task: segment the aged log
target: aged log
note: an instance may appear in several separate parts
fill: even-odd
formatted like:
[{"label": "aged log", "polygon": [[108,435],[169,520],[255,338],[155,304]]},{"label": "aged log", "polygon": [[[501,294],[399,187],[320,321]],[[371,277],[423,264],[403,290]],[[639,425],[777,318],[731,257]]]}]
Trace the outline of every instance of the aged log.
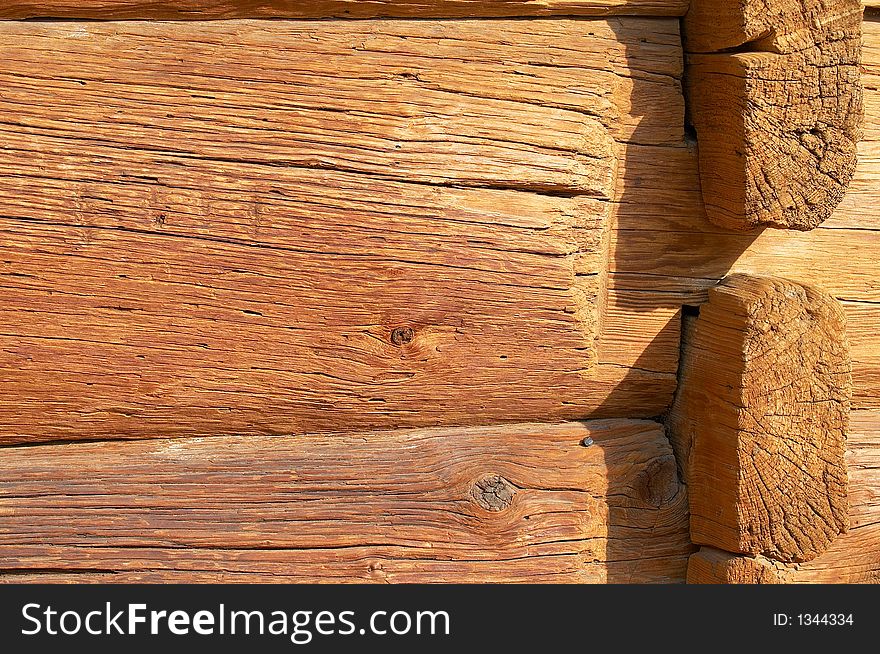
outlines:
[{"label": "aged log", "polygon": [[702,188],[708,217],[724,228],[747,230],[762,225],[804,230],[812,229],[829,217],[842,198],[855,169],[863,106],[859,70],[862,9],[857,0],[828,3],[818,0],[786,0],[782,2],[695,0],[685,21],[686,49],[691,53],[688,58],[688,90],[690,117],[698,135]]},{"label": "aged log", "polygon": [[775,584],[782,583],[777,566],[782,565],[761,556],[752,557],[735,554],[709,547],[702,547],[699,551],[692,555],[689,560],[687,575],[687,583],[692,584]]},{"label": "aged log", "polygon": [[247,18],[322,18],[331,17],[354,18],[387,17],[505,17],[563,15],[612,15],[681,16],[687,10],[687,0],[388,0],[93,0],[5,0],[0,7],[0,19],[51,18],[130,19],[162,19],[189,20]]},{"label": "aged log", "polygon": [[880,411],[852,411],[850,432],[847,441],[847,456],[849,475],[850,530],[837,539],[826,552],[811,561],[789,567],[785,580],[791,583],[880,583]]},{"label": "aged log", "polygon": [[[620,415],[646,418],[661,413],[674,388],[676,307],[645,315],[646,332],[631,329],[626,292],[608,298],[608,333],[621,335],[600,361],[597,344],[606,262],[605,239],[614,181],[616,138],[660,145],[682,139],[681,56],[674,20],[581,21],[454,21],[279,22],[151,23],[2,23],[0,162],[0,237],[9,256],[2,258],[0,361],[9,372],[0,383],[0,441],[227,433],[272,433],[338,429],[342,416],[351,429]],[[666,347],[657,364],[639,364],[639,354],[662,331]],[[667,109],[647,116],[654,103]]]},{"label": "aged log", "polygon": [[[370,33],[385,23],[342,24],[335,30],[318,30],[313,23],[252,22],[201,24],[143,23],[8,23],[1,25],[4,93],[1,110],[13,120],[3,128],[15,139],[5,149],[52,152],[51,144],[80,143],[118,161],[125,152],[154,158],[163,153],[234,164],[341,170],[412,182],[575,192],[608,198],[613,181],[613,145],[599,121],[576,112],[501,99],[474,97],[455,91],[425,88],[418,82],[421,68],[442,67],[449,55],[441,50],[419,65],[397,52],[384,72],[370,64],[394,33],[372,38]],[[427,39],[442,37],[448,30],[443,23],[407,25]],[[474,37],[474,25],[461,27],[463,40]],[[470,76],[489,79],[491,68]],[[362,58],[348,54],[360,48],[368,54]],[[222,62],[223,76],[218,76],[218,56]],[[298,53],[308,53],[305,67]],[[496,43],[509,34],[496,33]]]},{"label": "aged log", "polygon": [[[876,327],[880,318],[880,258],[866,255],[880,249],[880,221],[874,208],[880,204],[880,21],[869,16],[863,25],[863,83],[865,91],[865,137],[859,144],[859,163],[845,196],[835,213],[818,229],[808,232],[769,229],[759,233],[736,233],[723,230],[708,221],[703,205],[695,150],[683,147],[645,147],[630,143],[622,150],[618,175],[618,198],[614,211],[617,227],[611,234],[609,293],[613,303],[626,302],[627,313],[621,310],[620,329],[639,335],[657,333],[657,324],[644,321],[648,315],[660,316],[682,305],[697,305],[706,300],[707,290],[732,271],[759,274],[773,273],[823,287],[844,304],[853,366],[853,408],[880,409],[880,334]],[[659,372],[675,360],[672,348],[678,347],[664,338],[642,340],[645,367]]]},{"label": "aged log", "polygon": [[0,564],[4,581],[28,580],[30,574],[43,581],[439,581],[682,582],[691,547],[687,533],[687,499],[676,474],[673,453],[660,425],[650,421],[611,420],[579,423],[364,433],[105,442],[4,448],[0,463]]},{"label": "aged log", "polygon": [[688,583],[880,583],[880,454],[880,411],[855,411],[851,413],[850,430],[847,441],[847,459],[849,475],[849,510],[851,527],[848,532],[835,540],[827,551],[811,561],[797,564],[783,564],[761,557],[746,557],[705,547],[690,557],[688,569]]},{"label": "aged log", "polygon": [[730,552],[760,555],[784,562],[807,561],[822,553],[839,534],[847,530],[847,475],[844,452],[850,402],[851,380],[843,311],[837,302],[823,293],[779,278],[734,275],[712,290],[692,328],[687,331],[679,388],[669,419],[671,438],[689,489],[693,541]]}]

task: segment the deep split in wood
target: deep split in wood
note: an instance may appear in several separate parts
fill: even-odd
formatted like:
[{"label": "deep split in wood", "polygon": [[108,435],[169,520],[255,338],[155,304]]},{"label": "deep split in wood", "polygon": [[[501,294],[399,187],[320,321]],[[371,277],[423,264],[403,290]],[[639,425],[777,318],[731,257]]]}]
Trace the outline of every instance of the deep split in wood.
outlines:
[{"label": "deep split in wood", "polygon": [[703,196],[709,218],[720,226],[744,231],[763,225],[809,231],[825,220],[841,200],[856,168],[856,145],[860,138],[863,108],[860,74],[862,8],[858,0],[842,0],[831,3],[820,0],[694,0],[684,23],[690,120],[697,132]]},{"label": "deep split in wood", "polygon": [[[733,275],[709,292],[709,298],[686,330],[679,389],[669,419],[671,437],[689,493],[692,541],[728,552],[790,563],[808,561],[823,553],[848,526],[847,470],[844,456],[851,397],[851,375],[843,312],[837,301],[818,290],[779,278]],[[737,562],[732,578],[740,577],[745,564]],[[704,565],[708,555],[704,553],[696,561]]]}]

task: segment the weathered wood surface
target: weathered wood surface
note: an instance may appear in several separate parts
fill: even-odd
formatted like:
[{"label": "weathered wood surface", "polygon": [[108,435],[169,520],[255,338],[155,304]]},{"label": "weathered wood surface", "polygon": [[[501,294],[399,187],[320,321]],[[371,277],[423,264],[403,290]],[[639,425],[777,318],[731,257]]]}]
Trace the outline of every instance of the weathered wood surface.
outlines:
[{"label": "weathered wood surface", "polygon": [[685,335],[678,393],[669,416],[670,435],[689,491],[692,541],[732,552],[760,555],[784,562],[811,560],[823,552],[848,527],[847,472],[844,457],[851,396],[851,377],[843,311],[838,302],[823,293],[780,278],[733,275],[711,290],[692,327]]},{"label": "weathered wood surface", "polygon": [[783,565],[761,557],[748,558],[704,547],[690,558],[688,570],[688,583],[880,583],[880,454],[880,411],[855,411],[851,413],[850,430],[847,441],[847,456],[849,475],[849,500],[850,530],[835,541],[827,551],[811,561],[792,565]]},{"label": "weathered wood surface", "polygon": [[[674,456],[660,424],[647,421],[613,420],[578,423],[277,437],[229,437],[89,443],[4,448],[0,461],[0,579],[7,581],[355,581],[666,582],[682,580],[691,546],[687,533],[687,500],[676,474]],[[588,436],[595,442],[587,448],[580,443]]]},{"label": "weathered wood surface", "polygon": [[[821,285],[843,302],[847,315],[854,369],[854,406],[858,408],[880,408],[880,336],[876,330],[880,289],[876,257],[869,256],[880,244],[880,224],[873,209],[880,200],[880,92],[880,26],[870,13],[864,25],[863,82],[865,86],[866,122],[865,138],[859,146],[859,164],[844,200],[832,217],[818,229],[806,234],[775,231],[732,234],[713,226],[707,220],[700,196],[695,149],[683,141],[681,99],[677,86],[680,75],[680,50],[675,46],[676,22],[662,20],[639,22],[621,20],[611,29],[617,36],[625,26],[634,26],[630,36],[620,38],[625,47],[614,50],[603,50],[581,70],[578,62],[594,52],[591,48],[578,52],[572,47],[572,61],[558,67],[552,65],[552,57],[533,66],[528,63],[540,54],[548,52],[548,41],[537,41],[528,58],[516,59],[516,53],[558,21],[531,21],[510,32],[515,42],[510,49],[502,48],[495,53],[497,66],[486,65],[485,74],[470,79],[477,60],[470,60],[455,73],[442,78],[444,86],[434,87],[464,96],[487,87],[492,90],[478,97],[516,103],[541,105],[545,97],[550,108],[590,115],[620,143],[617,149],[620,160],[612,209],[611,264],[608,279],[609,290],[595,371],[600,382],[586,381],[586,401],[580,409],[570,414],[579,416],[594,412],[609,415],[658,415],[669,405],[675,385],[675,374],[678,356],[678,312],[681,304],[696,304],[705,300],[707,290],[730,271],[783,274]],[[860,527],[852,516],[853,529],[834,543],[829,551],[801,567],[820,579],[877,580],[878,565],[871,553],[878,551],[880,532],[875,527],[877,517]],[[202,196],[203,189],[192,189],[187,186],[184,173],[194,161],[187,157],[183,168],[179,165],[171,169],[176,174],[161,178],[169,187],[149,179],[131,181],[133,191],[141,203],[119,213],[135,217],[139,206],[141,214],[154,217],[157,224],[147,229],[157,231],[163,220],[162,202],[168,203],[180,220],[209,235],[217,223],[205,220],[206,215],[213,215],[214,205],[210,205],[211,214],[193,212],[189,203]],[[470,215],[482,212],[488,205],[500,224],[510,220],[523,221],[523,216],[514,208],[522,203],[538,207],[528,215],[558,216],[567,212],[557,201],[585,202],[584,198],[562,198],[516,187],[500,190],[479,188],[455,189],[468,201],[464,212]],[[267,406],[266,385],[252,384],[243,393],[233,394],[228,379],[217,378],[219,387],[234,403],[216,402],[216,392],[203,393],[206,405],[216,409],[200,426],[208,430],[226,429],[229,424],[244,424],[238,408],[249,393],[253,394],[251,417],[260,417],[256,410]],[[149,552],[138,561],[162,560],[167,572],[132,571],[129,579],[172,578],[187,579],[196,574],[204,580],[219,579],[224,552],[192,550],[192,567],[204,571],[194,574],[173,572],[174,562],[179,553],[162,549],[160,553]],[[107,426],[129,428],[143,436],[163,435],[137,428],[138,420],[126,412],[143,408],[131,403],[109,407],[107,414],[96,411],[83,415],[82,428],[105,437],[117,437]],[[398,188],[412,186],[397,183],[406,179],[379,179],[374,175],[327,170],[316,173],[311,185],[328,195],[331,187],[322,181],[337,182],[348,175],[370,178],[359,182],[365,185],[385,184],[383,202],[395,202]],[[133,378],[143,374],[143,368],[137,368],[128,386],[152,403],[151,392],[173,399],[187,388],[188,379],[181,379],[176,387],[168,377],[149,379],[138,388]],[[264,552],[260,558],[246,551],[239,551],[234,556],[263,575],[267,570],[288,572],[291,566],[286,563],[295,554]],[[231,319],[225,323],[231,339],[248,339],[252,348],[270,351],[276,344],[265,340],[266,335],[274,339],[275,328],[260,333],[255,329],[242,330],[242,324]],[[249,222],[239,220],[248,213],[233,200],[225,200],[217,214],[226,229],[253,237],[248,231]],[[81,574],[11,575],[9,580],[99,580],[109,578],[110,573],[95,571],[108,567],[83,568]],[[147,324],[137,336],[145,344],[158,333],[168,332],[170,323],[178,334],[198,334],[187,325],[174,325],[157,313],[155,321]],[[433,204],[420,196],[416,214],[430,217],[436,215],[436,208],[451,191],[444,183],[424,187],[443,195]],[[412,61],[414,52],[399,59],[400,81],[407,80],[418,90],[438,84],[436,75],[425,83],[411,76],[413,65],[404,63],[405,58]],[[95,206],[106,206],[106,196],[91,197],[88,192],[79,195],[67,193],[68,202],[77,196],[86,216],[95,217]],[[222,170],[213,179],[232,185],[232,195],[242,192],[242,188],[263,194],[267,186],[248,187],[254,180],[224,177]],[[505,418],[520,407],[524,390],[505,387],[505,397]],[[39,349],[31,342],[22,343],[18,335],[11,334],[9,341],[18,344],[15,366],[28,362],[29,352]],[[133,558],[130,550],[120,548],[103,551],[118,570]],[[10,163],[4,176],[18,184],[28,183],[15,170],[27,165],[29,157],[18,153],[15,165]],[[56,174],[65,152],[69,154],[71,143],[59,138],[57,151],[46,154]],[[550,382],[553,394],[571,383],[584,384],[584,374],[567,374]],[[496,565],[496,577],[517,574],[529,565],[518,560]],[[394,50],[409,42],[422,43],[412,36],[405,36],[369,61],[375,67]],[[639,36],[654,36],[662,32],[672,45],[659,44],[640,51]],[[41,328],[60,319],[57,314],[42,313],[31,316],[30,327],[37,325]],[[534,235],[526,241],[548,243],[538,237],[540,221],[528,217],[523,232]],[[81,160],[94,160],[94,168],[113,163],[112,157],[99,159],[93,151],[85,150]],[[338,569],[348,568],[354,576],[363,574],[362,562],[346,563],[342,552]],[[161,99],[144,88],[128,89],[146,103]],[[174,423],[174,414],[170,412],[152,415],[152,425]],[[101,92],[114,98],[124,84],[110,80]],[[476,219],[467,218],[461,228],[465,233],[486,222],[484,216]],[[52,429],[72,417],[60,409],[50,421]],[[71,232],[84,240],[93,230],[79,222]],[[63,351],[77,357],[84,344],[70,341]],[[860,493],[857,478],[851,463],[850,472],[852,498]],[[478,26],[484,45],[491,42],[485,21]],[[529,380],[520,368],[510,371],[528,389]],[[75,392],[89,396],[89,384],[98,380],[86,380]],[[418,69],[419,76],[437,72],[441,67],[424,66]],[[223,367],[240,355],[233,353],[228,356],[217,355]],[[381,334],[390,341],[392,328],[400,324],[392,320]],[[423,403],[419,410],[449,411],[451,406],[433,407]],[[23,280],[12,272],[2,283],[7,289],[9,278],[15,285]],[[204,324],[208,327],[217,320],[211,313],[217,308],[211,305],[203,308],[212,316]],[[154,163],[164,168],[167,153],[157,153]],[[866,479],[876,480],[878,473],[875,467],[865,469]],[[342,192],[344,197],[330,202],[343,206],[353,195]],[[418,566],[409,566],[410,579],[418,580]],[[504,83],[490,86],[488,79],[503,75]],[[500,237],[490,224],[485,227],[492,240]],[[280,417],[278,428],[295,423],[287,417]],[[77,35],[78,25],[68,25],[71,29],[70,43]],[[529,365],[545,360],[529,353]],[[155,188],[159,201],[155,202],[146,194]],[[361,212],[364,198],[358,198],[354,212]],[[114,356],[114,348],[109,346],[99,354]],[[86,80],[86,89],[99,83],[101,79]],[[98,383],[123,383],[104,376]],[[628,572],[611,575],[614,579],[627,579]],[[450,60],[463,56],[463,48],[458,48]],[[583,102],[578,98],[585,88],[591,89]],[[17,129],[5,126],[4,139]],[[23,26],[3,24],[0,29],[16,29]],[[261,178],[266,172],[264,165],[256,164]],[[64,558],[66,551],[55,550],[49,553]],[[89,364],[102,369],[105,363],[96,360]],[[72,79],[80,80],[85,70],[78,70]],[[101,183],[103,178],[84,180],[89,184]],[[254,310],[250,306],[230,309],[230,314],[243,309]],[[540,255],[535,260],[545,261],[544,270],[550,258]],[[35,553],[31,568],[36,567],[40,553]],[[497,332],[509,341],[511,331]],[[577,81],[595,79],[582,88]],[[164,361],[173,361],[171,353],[163,353]],[[432,563],[433,570],[443,570],[443,564]],[[864,485],[868,490],[877,488],[873,481]],[[4,39],[0,44],[0,51],[6,47],[10,40]],[[19,234],[27,233],[26,225],[19,225]],[[37,239],[31,239],[29,247],[38,248]],[[41,196],[43,202],[53,203],[52,197]],[[546,114],[538,112],[535,119],[543,120]],[[615,88],[611,96],[601,88]],[[840,555],[835,562],[830,558],[835,551]],[[57,206],[68,207],[56,196]],[[43,177],[43,184],[58,177]],[[233,166],[242,162],[216,162]],[[205,88],[195,88],[192,93],[197,95]],[[271,393],[278,390],[277,382],[271,386]],[[333,406],[323,406],[330,412],[338,409]],[[497,388],[483,394],[490,398]],[[535,383],[547,384],[547,378],[542,378]],[[242,313],[239,319],[256,317]],[[415,196],[405,195],[400,204]],[[122,200],[123,206],[130,204],[130,198]],[[534,418],[546,419],[552,412]],[[65,260],[61,265],[65,271],[69,265]],[[95,26],[86,23],[85,28],[94,30]],[[217,46],[213,57],[223,51]],[[247,563],[256,558],[264,563]],[[209,193],[225,193],[212,188]],[[123,238],[124,233],[107,238]],[[333,243],[329,237],[321,245]],[[70,189],[62,183],[57,189]],[[553,57],[563,56],[561,52],[554,52]],[[296,65],[311,65],[300,60]],[[333,24],[323,22],[322,29]],[[109,214],[101,208],[97,214]],[[48,203],[42,211],[50,212]],[[199,272],[206,279],[210,273]],[[106,308],[111,315],[117,310]],[[80,147],[82,141],[71,141]],[[470,256],[471,250],[460,250]],[[452,410],[458,410],[457,399]],[[47,404],[41,410],[52,410]],[[126,575],[115,574],[117,580]],[[70,84],[82,86],[77,80]],[[211,169],[215,162],[205,164]],[[547,218],[545,225],[555,221]],[[509,256],[499,255],[499,261]],[[150,282],[146,276],[140,282]],[[134,168],[144,165],[136,162]],[[375,213],[383,214],[381,207]]]},{"label": "weathered wood surface", "polygon": [[[89,202],[105,202],[121,225],[100,227],[71,223],[4,221],[2,376],[1,441],[96,437],[104,427],[121,437],[176,433],[281,432],[376,424],[446,424],[530,413],[537,417],[577,413],[581,398],[604,399],[603,381],[595,379],[595,331],[602,218],[581,201],[534,196],[529,217],[519,213],[526,204],[501,192],[436,194],[427,187],[364,183],[348,178],[325,176],[325,186],[297,184],[296,175],[278,173],[272,183],[299,194],[292,202],[260,200],[251,228],[267,235],[251,243],[246,225],[231,225],[237,236],[223,236],[224,227],[189,212],[184,189],[179,204],[162,203],[162,214],[136,206],[151,195],[147,184],[128,208],[121,193],[100,199],[100,185],[91,185]],[[254,207],[245,182],[231,173],[217,177],[211,217],[234,220]],[[563,228],[577,207],[584,238],[596,238],[596,246],[579,252],[577,230]],[[307,205],[288,211],[307,196],[325,206],[318,215]],[[424,250],[409,249],[416,232]],[[165,179],[169,168],[156,167],[158,179]],[[366,197],[379,198],[378,207],[362,200]]]},{"label": "weathered wood surface", "polygon": [[797,565],[788,571],[784,580],[795,583],[880,583],[880,411],[853,411],[850,420],[850,431],[847,441],[847,456],[849,476],[850,529],[848,533],[839,537],[826,552],[811,561]]},{"label": "weathered wood surface", "polygon": [[[700,194],[695,147],[646,148],[628,144],[622,152],[618,178],[619,204],[615,205],[616,229],[611,233],[610,293],[638,294],[641,302],[629,305],[631,330],[641,330],[641,318],[650,306],[658,313],[683,304],[698,304],[706,300],[707,290],[729,273],[773,274],[791,277],[826,290],[843,303],[847,319],[854,378],[854,409],[880,409],[880,335],[876,329],[880,299],[880,259],[870,254],[880,249],[880,222],[874,209],[880,202],[880,21],[869,16],[863,25],[863,84],[865,92],[865,136],[859,145],[859,162],[849,189],[833,215],[817,229],[807,233],[774,229],[735,234],[708,223]],[[663,339],[643,345],[645,366],[653,370],[663,371],[668,344]],[[657,391],[668,391],[658,383]]]},{"label": "weathered wood surface", "polygon": [[818,0],[741,0],[737,2],[694,0],[684,23],[688,70],[689,114],[698,136],[702,192],[709,219],[726,228],[747,230],[762,225],[802,230],[813,229],[827,219],[841,200],[856,167],[856,146],[861,137],[863,106],[860,70],[862,8],[857,0],[839,0],[831,4]]},{"label": "weathered wood surface", "polygon": [[[600,339],[597,382],[588,381],[571,401],[584,402],[580,410],[554,415],[660,415],[672,400],[678,356],[678,313],[681,305],[704,302],[707,289],[731,271],[787,275],[824,288],[843,302],[847,314],[853,366],[855,408],[880,408],[880,340],[875,329],[880,289],[876,258],[864,255],[880,247],[880,225],[869,208],[880,202],[880,23],[870,18],[864,23],[863,74],[866,110],[865,138],[859,145],[859,164],[849,190],[833,216],[817,230],[804,234],[777,230],[739,234],[723,231],[707,221],[700,194],[695,149],[682,140],[682,102],[678,85],[681,63],[676,24],[670,20],[617,20],[617,33],[631,27],[612,53],[613,30],[607,26],[605,44],[582,70],[577,59],[591,56],[589,33],[580,34],[581,47],[571,47],[571,59],[562,66],[527,66],[529,60],[548,50],[548,34],[558,35],[564,21],[515,22],[511,47],[498,46],[495,57],[510,63],[488,68],[477,84],[443,87],[471,94],[485,81],[502,74],[506,83],[490,85],[492,95],[507,89],[504,101],[533,106],[544,93],[557,109],[573,111],[581,101],[575,79],[597,81],[589,86],[599,90],[618,80],[620,91],[605,101],[597,90],[583,103],[620,143],[610,248],[609,290]],[[149,179],[130,182],[144,212],[161,219],[163,199],[189,213],[182,205],[216,190],[188,189],[178,166],[172,181],[167,174],[161,178],[171,189]],[[396,59],[390,46],[369,60],[372,68],[387,57],[392,70],[413,72],[412,53]],[[566,374],[540,383],[554,387],[556,394],[570,382],[582,385],[583,375]],[[243,397],[238,394],[233,405],[210,420],[209,430],[236,414]],[[106,202],[84,197],[85,215],[103,214]],[[522,191],[506,196],[530,205],[543,202]],[[230,202],[221,205],[221,216],[247,216]],[[498,210],[497,194],[473,201]],[[167,397],[174,393],[166,376],[153,387],[165,385]],[[443,69],[426,65],[417,70],[421,76]],[[28,157],[15,156],[14,170],[27,164]],[[468,74],[453,75],[457,84],[468,84]],[[615,22],[590,21],[592,31]],[[490,34],[492,22],[481,22],[481,34]],[[637,44],[641,35],[649,36],[656,45]],[[518,54],[532,42],[535,48],[525,58]],[[217,224],[204,220],[200,229],[209,232]],[[408,78],[416,90],[430,83]],[[516,212],[516,204],[507,201],[505,215]],[[57,157],[71,148],[60,140]],[[17,186],[28,183],[21,176],[10,178]],[[413,39],[395,39],[397,49]],[[203,209],[195,211],[192,221],[206,215]],[[6,126],[6,139],[18,129]],[[534,420],[546,407],[535,407]],[[24,26],[4,24],[6,31]],[[615,61],[620,74],[609,71]],[[396,30],[407,22],[393,21]],[[465,48],[452,48],[460,57]],[[265,332],[255,343],[265,343]],[[262,193],[266,186],[250,187]],[[244,220],[236,227],[248,230]],[[94,413],[97,425],[104,418]],[[565,198],[545,199],[548,204]],[[49,183],[46,175],[36,182]],[[52,201],[42,194],[39,202]]]},{"label": "weathered wood surface", "polygon": [[133,19],[159,19],[190,20],[244,18],[322,18],[331,17],[354,18],[389,17],[511,17],[562,15],[614,15],[681,16],[687,9],[687,0],[315,0],[25,0],[4,0],[0,6],[0,19],[50,18]]},{"label": "weathered wood surface", "polygon": [[843,37],[853,15],[861,12],[863,3],[856,0],[762,0],[691,0],[684,22],[686,49],[694,53],[705,53],[746,48],[750,50],[780,53],[791,53],[814,47],[818,41],[837,40]]},{"label": "weathered wood surface", "polygon": [[702,547],[699,551],[693,554],[688,561],[687,582],[691,584],[782,584],[781,564],[761,556],[747,556],[728,552],[710,547]]},{"label": "weathered wood surface", "polygon": [[[442,67],[451,52],[442,47],[416,65],[398,48],[387,58],[398,64],[380,72],[370,63],[391,42],[408,38],[394,33],[371,37],[387,23],[334,23],[336,29],[322,29],[309,22],[286,23],[251,21],[201,24],[147,23],[8,23],[1,25],[4,84],[3,113],[13,118],[3,132],[12,132],[18,146],[43,154],[64,143],[96,148],[91,157],[105,156],[128,166],[138,166],[137,156],[170,153],[189,158],[266,166],[342,170],[419,183],[574,192],[608,198],[613,181],[613,145],[598,120],[577,112],[502,99],[465,95],[468,89],[432,90],[419,82],[421,68]],[[476,25],[408,23],[409,29],[427,43],[461,29],[463,41],[477,36]],[[498,84],[486,67],[481,74],[469,71],[472,80]],[[523,31],[508,34],[502,29],[493,37],[497,45]],[[130,150],[135,161],[123,157]]]},{"label": "weathered wood surface", "polygon": [[[0,234],[4,247],[0,301],[3,325],[0,441],[225,433],[282,433],[338,429],[342,418],[351,429],[611,415],[658,416],[675,381],[675,329],[667,328],[677,309],[646,313],[645,333],[630,330],[626,292],[609,297],[605,326],[612,338],[603,361],[595,344],[602,312],[608,211],[614,194],[615,138],[657,145],[681,140],[680,53],[674,21],[629,19],[606,21],[453,21],[141,23],[1,23]],[[666,340],[661,372],[639,364],[638,355],[662,331]]]}]

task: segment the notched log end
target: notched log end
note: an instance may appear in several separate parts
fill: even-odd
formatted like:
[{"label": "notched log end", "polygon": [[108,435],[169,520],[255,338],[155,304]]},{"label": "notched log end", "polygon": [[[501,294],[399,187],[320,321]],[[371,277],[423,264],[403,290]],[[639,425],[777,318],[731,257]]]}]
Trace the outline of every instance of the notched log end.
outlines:
[{"label": "notched log end", "polygon": [[697,543],[785,562],[808,561],[827,549],[831,542],[848,527],[847,471],[844,458],[852,382],[844,315],[838,302],[822,292],[780,278],[733,275],[711,291],[691,332],[670,428],[689,484],[692,540]]},{"label": "notched log end", "polygon": [[689,557],[687,575],[687,584],[778,584],[783,582],[777,564],[762,557],[749,557],[733,554],[712,548],[704,547]]},{"label": "notched log end", "polygon": [[735,7],[734,18],[723,13],[716,35],[716,19],[704,30],[699,23],[709,19],[696,10],[688,21],[688,98],[691,120],[698,135],[701,181],[709,220],[728,229],[747,230],[762,226],[802,230],[813,229],[829,217],[842,198],[854,172],[863,116],[863,103],[859,64],[861,51],[861,14],[847,7],[832,14],[817,11],[778,13],[764,9],[756,19],[753,0],[745,0]]},{"label": "notched log end", "polygon": [[861,19],[862,7],[859,0],[836,0],[832,3],[825,0],[692,0],[683,22],[683,33],[686,51],[693,53],[707,53],[744,48],[784,53],[799,51],[823,41],[839,38],[840,34],[850,29],[854,21]]}]

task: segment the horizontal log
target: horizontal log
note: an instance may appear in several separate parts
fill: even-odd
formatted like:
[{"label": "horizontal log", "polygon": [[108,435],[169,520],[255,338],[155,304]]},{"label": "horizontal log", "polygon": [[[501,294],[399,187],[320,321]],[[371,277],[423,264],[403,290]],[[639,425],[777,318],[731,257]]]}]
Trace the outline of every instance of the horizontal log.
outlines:
[{"label": "horizontal log", "polygon": [[563,15],[611,15],[681,16],[687,9],[687,0],[483,0],[320,0],[316,1],[292,0],[6,0],[0,8],[0,19],[47,18],[134,19],[162,19],[191,20],[245,18],[324,18],[331,17],[354,18],[386,17],[504,17]]},{"label": "horizontal log", "polygon": [[710,547],[701,547],[699,551],[693,554],[689,560],[687,579],[688,584],[782,584],[781,564],[761,556],[746,556],[732,553]]},{"label": "horizontal log", "polygon": [[[593,121],[601,122],[615,138],[646,143],[679,143],[683,136],[683,103],[679,80],[683,65],[677,20],[626,18],[622,19],[530,21],[503,20],[322,22],[302,21],[241,21],[202,23],[0,23],[4,64],[0,72],[11,99],[18,98],[19,123],[37,122],[45,131],[51,118],[64,119],[50,104],[29,95],[35,88],[69,102],[91,129],[102,129],[115,144],[123,131],[153,145],[145,137],[185,131],[194,149],[208,147],[207,130],[235,129],[252,159],[261,133],[280,131],[272,145],[296,144],[310,135],[319,143],[345,137],[350,148],[357,129],[371,135],[359,157],[368,161],[388,150],[399,160],[410,148],[425,147],[426,138],[453,139],[462,160],[469,145],[490,144],[531,152],[525,161],[538,168],[542,147],[564,152],[584,147]],[[386,175],[405,175],[400,161]],[[223,75],[217,75],[216,58],[222,50]],[[533,175],[526,175],[514,185],[526,186]],[[491,152],[480,152],[485,167]],[[517,164],[513,150],[504,159]]]},{"label": "horizontal log", "polygon": [[672,451],[660,425],[648,421],[616,420],[581,423],[279,437],[234,437],[89,443],[4,448],[0,463],[0,580],[20,581],[35,573],[40,580],[164,581],[593,582],[682,582],[691,545],[687,536],[686,498],[676,473]]},{"label": "horizontal log", "polygon": [[[613,143],[599,120],[570,110],[428,88],[419,81],[421,68],[441,68],[450,55],[442,50],[414,65],[407,56],[378,56],[397,60],[396,72],[383,75],[370,64],[371,54],[361,59],[348,53],[382,51],[385,40],[408,38],[394,33],[372,38],[371,29],[382,29],[379,23],[343,23],[334,30],[316,30],[311,23],[237,22],[189,23],[1,23],[4,98],[0,110],[14,118],[3,125],[2,136],[8,149],[33,150],[35,155],[52,153],[52,146],[75,153],[86,147],[93,158],[123,160],[126,153],[142,157],[167,152],[191,159],[315,169],[335,169],[422,183],[575,192],[609,198],[614,170]],[[421,23],[410,28],[425,40],[444,38],[447,24]],[[485,70],[469,73],[475,80],[495,77]],[[473,25],[462,29],[464,38],[476,36]],[[223,75],[217,75],[217,58],[222,50]],[[500,26],[495,41],[509,37]]]},{"label": "horizontal log", "polygon": [[[0,218],[0,239],[7,254],[0,265],[0,361],[7,372],[0,381],[0,442],[85,437],[103,432],[132,437],[162,434],[265,433],[337,429],[344,414],[349,426],[463,424],[528,415],[534,418],[575,417],[604,402],[616,383],[597,375],[595,338],[600,305],[604,203],[588,199],[555,198],[504,191],[451,190],[438,193],[427,186],[372,181],[361,176],[322,175],[324,183],[280,167],[268,182],[277,193],[249,191],[266,187],[266,178],[240,164],[219,175],[216,164],[197,198],[174,186],[175,168],[161,166],[146,174],[167,182],[161,200],[137,181],[118,190],[91,183],[88,191],[25,195],[23,178],[4,177],[14,190],[4,210],[16,218]],[[179,179],[196,180],[195,167],[186,164]],[[68,212],[54,205],[71,200],[80,206]],[[210,214],[196,213],[200,201],[211,204]]]}]

